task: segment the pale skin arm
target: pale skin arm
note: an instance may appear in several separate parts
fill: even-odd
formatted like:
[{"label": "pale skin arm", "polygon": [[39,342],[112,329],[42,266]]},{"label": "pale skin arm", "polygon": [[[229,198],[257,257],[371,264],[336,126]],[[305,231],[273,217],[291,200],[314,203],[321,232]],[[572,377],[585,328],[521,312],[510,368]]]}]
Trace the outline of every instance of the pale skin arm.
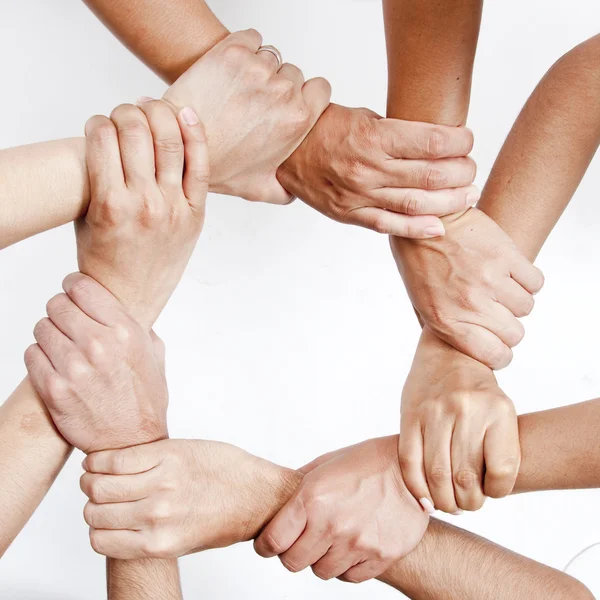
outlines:
[{"label": "pale skin arm", "polygon": [[[362,448],[361,462],[395,454],[396,436],[369,441],[377,445],[360,444],[319,457],[300,471],[293,471],[255,457],[227,444],[198,440],[170,440],[118,451],[94,453],[88,456],[81,484],[85,494],[95,499],[86,506],[84,515],[93,532],[92,542],[97,552],[136,556],[156,546],[154,553],[175,556],[217,547],[224,547],[264,534],[266,526],[301,486],[305,475]],[[473,535],[434,520],[418,546],[406,557],[392,564],[380,578],[416,600],[512,600],[515,596],[543,600],[592,598],[585,587],[566,575],[517,555]],[[600,454],[597,450],[600,419],[600,399],[519,417],[523,460],[515,492],[600,486]],[[158,503],[164,517],[159,525],[151,518]],[[133,543],[128,522],[140,529]],[[357,477],[351,466],[346,472],[346,478]],[[222,497],[232,497],[232,503],[222,504]],[[392,508],[389,517],[393,518],[399,508]],[[158,481],[165,486],[155,492]]]},{"label": "pale skin arm", "polygon": [[56,431],[43,403],[26,378],[0,408],[0,487],[0,556],[2,556],[27,522],[51,486],[73,450]]}]

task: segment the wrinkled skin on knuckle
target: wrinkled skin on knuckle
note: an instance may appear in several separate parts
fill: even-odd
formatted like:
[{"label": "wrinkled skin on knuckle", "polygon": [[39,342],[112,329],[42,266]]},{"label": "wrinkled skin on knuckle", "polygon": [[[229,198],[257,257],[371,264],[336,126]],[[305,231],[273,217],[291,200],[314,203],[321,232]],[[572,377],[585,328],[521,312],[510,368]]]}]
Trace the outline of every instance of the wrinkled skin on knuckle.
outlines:
[{"label": "wrinkled skin on knuckle", "polygon": [[443,156],[446,152],[449,145],[448,135],[445,129],[437,127],[433,127],[428,137],[424,149],[426,157],[435,158]]},{"label": "wrinkled skin on knuckle", "polygon": [[471,492],[476,490],[482,486],[482,475],[472,468],[470,469],[462,469],[456,472],[454,476],[454,485],[458,488],[466,492]]},{"label": "wrinkled skin on knuckle", "polygon": [[449,469],[445,467],[433,465],[430,469],[427,475],[427,479],[434,485],[438,487],[445,485],[452,480],[452,475]]}]

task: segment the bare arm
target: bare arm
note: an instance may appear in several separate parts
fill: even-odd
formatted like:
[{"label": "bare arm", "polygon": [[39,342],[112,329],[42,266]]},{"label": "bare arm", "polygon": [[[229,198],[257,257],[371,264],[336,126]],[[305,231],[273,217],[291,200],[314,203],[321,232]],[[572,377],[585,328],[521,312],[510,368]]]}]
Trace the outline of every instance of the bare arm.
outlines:
[{"label": "bare arm", "polygon": [[[175,2],[165,2],[161,0],[84,0],[86,4],[113,33],[137,56],[168,83],[172,83],[198,59],[217,43],[226,37],[229,32],[203,0],[179,0]],[[176,30],[177,35],[175,40],[173,34]]]},{"label": "bare arm", "polygon": [[495,163],[478,206],[506,231],[525,255],[531,259],[535,258],[575,192],[589,165],[600,143],[600,34],[573,49],[552,66],[530,97],[514,125]]},{"label": "bare arm", "polygon": [[432,520],[427,533],[415,551],[397,563],[378,579],[402,592],[413,600],[509,600],[520,597],[530,600],[593,600],[593,596],[582,583],[563,573],[506,549],[476,535],[437,520]]},{"label": "bare arm", "polygon": [[87,170],[85,159],[85,140],[81,138],[73,138],[35,144],[19,147],[0,150],[0,180],[2,184],[0,194],[0,249],[8,246],[33,235],[72,221],[86,212],[89,201],[89,190]]},{"label": "bare arm", "polygon": [[0,556],[2,556],[32,515],[53,483],[71,453],[72,447],[57,433],[43,403],[26,378],[4,404],[0,408],[0,488]]},{"label": "bare arm", "polygon": [[465,124],[469,105],[473,65],[479,32],[483,0],[460,0],[449,3],[439,0],[383,0],[388,59],[388,117],[458,126]]}]

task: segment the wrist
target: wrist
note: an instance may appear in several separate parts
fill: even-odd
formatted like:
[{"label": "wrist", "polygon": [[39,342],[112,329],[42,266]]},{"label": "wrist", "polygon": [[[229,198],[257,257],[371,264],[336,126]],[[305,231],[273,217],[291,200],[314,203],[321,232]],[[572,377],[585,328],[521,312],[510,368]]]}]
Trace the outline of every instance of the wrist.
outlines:
[{"label": "wrist", "polygon": [[304,475],[294,470],[285,468],[268,462],[269,467],[263,471],[260,483],[260,492],[254,495],[255,504],[251,512],[251,516],[241,541],[248,541],[257,537],[261,530],[266,526],[291,498],[302,481]]}]

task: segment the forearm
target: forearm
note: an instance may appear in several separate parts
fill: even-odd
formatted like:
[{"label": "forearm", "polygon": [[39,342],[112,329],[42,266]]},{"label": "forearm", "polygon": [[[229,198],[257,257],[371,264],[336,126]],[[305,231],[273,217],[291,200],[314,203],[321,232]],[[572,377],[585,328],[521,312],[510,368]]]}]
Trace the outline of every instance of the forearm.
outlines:
[{"label": "forearm", "polygon": [[519,416],[519,424],[522,460],[518,479],[513,493],[562,489],[580,489],[600,487],[600,398],[590,401]]},{"label": "forearm", "polygon": [[530,600],[594,600],[584,585],[567,575],[496,545],[489,541],[440,521],[432,519],[427,532],[419,546],[380,577],[381,581],[397,589],[413,600],[510,600],[514,598],[526,598]]},{"label": "forearm", "polygon": [[449,3],[442,0],[383,0],[388,62],[388,117],[452,125],[463,125],[466,121],[470,97],[473,65],[479,32],[483,0],[457,0]]},{"label": "forearm", "polygon": [[216,44],[227,36],[229,32],[214,14],[203,0],[171,0],[167,3],[163,0],[84,0],[89,7],[116,36],[137,56],[148,66],[168,83],[172,83],[200,57]]},{"label": "forearm", "polygon": [[182,600],[182,595],[177,560],[164,560],[148,559],[125,561],[108,559],[107,564],[107,584],[108,600]]},{"label": "forearm", "polygon": [[2,556],[30,518],[50,488],[69,456],[72,449],[58,433],[43,403],[26,377],[0,409],[0,503],[0,556]]},{"label": "forearm", "polygon": [[89,188],[85,154],[85,141],[82,137],[53,141],[0,150],[0,171],[1,191],[0,214],[0,249],[33,235],[72,221],[86,212],[89,201]]},{"label": "forearm", "polygon": [[600,35],[583,43],[568,53],[551,68],[532,94],[515,123],[496,161],[482,195],[479,208],[500,225],[528,258],[532,259],[536,256],[576,190],[600,142]]}]

